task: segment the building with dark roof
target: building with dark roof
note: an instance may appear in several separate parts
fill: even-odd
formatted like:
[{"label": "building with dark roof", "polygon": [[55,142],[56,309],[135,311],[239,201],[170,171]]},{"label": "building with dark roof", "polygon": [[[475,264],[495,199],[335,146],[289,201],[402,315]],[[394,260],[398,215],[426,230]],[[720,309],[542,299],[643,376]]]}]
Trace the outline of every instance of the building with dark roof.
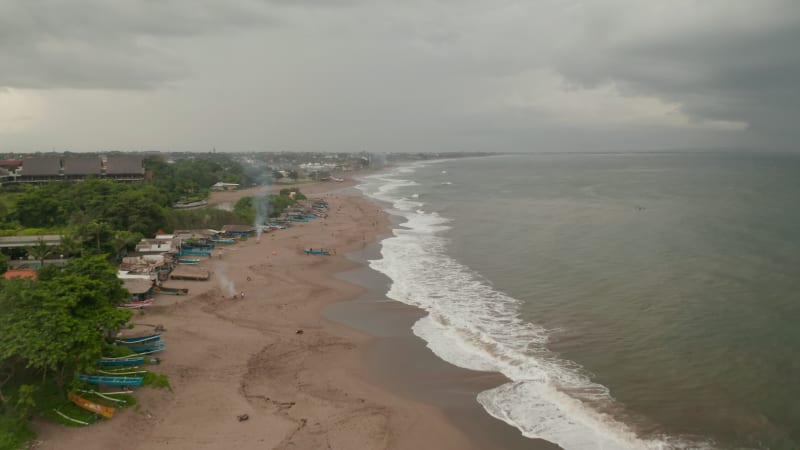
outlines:
[{"label": "building with dark roof", "polygon": [[58,180],[71,181],[83,180],[89,177],[105,178],[120,182],[131,182],[145,180],[145,170],[142,156],[125,156],[110,156],[105,159],[95,156],[66,156],[62,157],[52,156],[39,156],[21,160],[21,168],[15,173],[0,173],[0,184],[27,183],[45,183]]},{"label": "building with dark roof", "polygon": [[66,180],[81,179],[85,178],[88,176],[94,176],[99,177],[102,173],[102,159],[95,157],[71,157],[62,159],[63,167],[63,174]]},{"label": "building with dark roof", "polygon": [[25,159],[20,170],[20,181],[45,182],[60,179],[61,175],[61,158],[57,157],[32,157],[34,158]]},{"label": "building with dark roof", "polygon": [[105,177],[119,181],[139,181],[144,179],[145,171],[143,163],[143,157],[139,156],[110,156],[106,159],[105,168]]}]

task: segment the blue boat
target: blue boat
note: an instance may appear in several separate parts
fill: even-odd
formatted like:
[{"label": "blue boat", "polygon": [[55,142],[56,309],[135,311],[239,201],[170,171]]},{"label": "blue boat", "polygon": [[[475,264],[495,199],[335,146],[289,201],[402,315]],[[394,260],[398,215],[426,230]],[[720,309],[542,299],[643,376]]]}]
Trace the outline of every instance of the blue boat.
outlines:
[{"label": "blue boat", "polygon": [[198,265],[200,262],[200,260],[195,258],[179,258],[177,262],[181,264],[194,265]]},{"label": "blue boat", "polygon": [[136,366],[144,364],[144,357],[130,357],[132,358],[112,359],[105,359],[98,360],[97,365],[103,367],[133,366]]},{"label": "blue boat", "polygon": [[116,342],[120,344],[133,344],[145,342],[156,341],[161,341],[161,334],[154,334],[153,335],[149,335],[137,337],[124,338],[116,339]]},{"label": "blue boat", "polygon": [[179,256],[211,256],[211,252],[202,250],[182,249],[179,254]]},{"label": "blue boat", "polygon": [[213,242],[217,244],[231,244],[235,243],[235,240],[231,239],[211,239],[211,242]]},{"label": "blue boat", "polygon": [[130,345],[126,345],[127,348],[137,353],[156,353],[165,350],[165,343],[160,341],[155,341],[152,343],[146,343]]},{"label": "blue boat", "polygon": [[210,250],[215,248],[215,244],[199,244],[195,243],[193,244],[184,244],[184,248],[188,248],[202,250]]},{"label": "blue boat", "polygon": [[331,254],[330,250],[324,249],[304,249],[304,253],[307,255],[331,255]]},{"label": "blue boat", "polygon": [[76,376],[78,380],[97,385],[114,386],[132,386],[130,387],[142,386],[141,385],[145,377],[125,377],[103,376],[96,376],[92,375],[78,374]]}]

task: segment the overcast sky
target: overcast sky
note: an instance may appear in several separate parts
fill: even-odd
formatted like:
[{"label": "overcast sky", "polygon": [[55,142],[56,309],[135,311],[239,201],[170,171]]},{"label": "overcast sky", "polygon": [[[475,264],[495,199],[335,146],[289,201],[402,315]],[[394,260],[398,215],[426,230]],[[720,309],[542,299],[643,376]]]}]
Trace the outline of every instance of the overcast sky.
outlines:
[{"label": "overcast sky", "polygon": [[0,151],[99,151],[103,150],[248,151],[500,151],[633,150],[700,148],[800,149],[800,48],[800,0],[783,0],[207,0],[0,0]]}]

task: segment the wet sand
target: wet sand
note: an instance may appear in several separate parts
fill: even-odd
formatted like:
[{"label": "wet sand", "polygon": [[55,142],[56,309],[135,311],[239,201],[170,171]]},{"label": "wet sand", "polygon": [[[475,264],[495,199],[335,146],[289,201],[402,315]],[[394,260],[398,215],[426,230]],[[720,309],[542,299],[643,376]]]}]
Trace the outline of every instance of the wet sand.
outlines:
[{"label": "wet sand", "polygon": [[349,258],[361,264],[358,268],[337,275],[337,277],[364,287],[367,291],[354,301],[331,304],[322,311],[325,316],[377,337],[369,344],[365,357],[368,379],[407,398],[439,408],[470,440],[475,447],[485,449],[519,449],[556,450],[560,447],[546,441],[526,438],[515,428],[490,416],[476,400],[478,393],[509,381],[499,373],[474,371],[456,367],[438,358],[426,346],[424,341],[412,334],[411,326],[426,313],[416,308],[389,299],[384,295],[388,290],[390,279],[366,266],[367,260],[380,258],[380,241],[350,254]]}]

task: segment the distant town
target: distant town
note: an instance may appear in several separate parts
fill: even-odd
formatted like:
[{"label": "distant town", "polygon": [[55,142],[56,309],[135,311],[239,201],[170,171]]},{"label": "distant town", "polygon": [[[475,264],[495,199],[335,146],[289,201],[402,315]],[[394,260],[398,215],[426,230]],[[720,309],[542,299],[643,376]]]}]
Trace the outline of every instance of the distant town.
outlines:
[{"label": "distant town", "polygon": [[[317,181],[337,181],[335,174],[366,168],[379,168],[389,164],[418,160],[487,156],[493,153],[457,152],[435,153],[377,153],[359,152],[355,153],[293,152],[235,153],[213,152],[202,153],[182,152],[150,152],[60,153],[51,152],[47,153],[10,153],[0,154],[0,186],[19,184],[40,184],[55,181],[77,181],[89,178],[106,179],[126,183],[146,180],[152,177],[152,171],[146,162],[157,157],[170,164],[183,160],[205,160],[213,162],[233,162],[241,164],[249,185],[263,184],[278,178],[311,179]],[[231,189],[235,183],[224,183],[221,179],[216,188]]]}]

